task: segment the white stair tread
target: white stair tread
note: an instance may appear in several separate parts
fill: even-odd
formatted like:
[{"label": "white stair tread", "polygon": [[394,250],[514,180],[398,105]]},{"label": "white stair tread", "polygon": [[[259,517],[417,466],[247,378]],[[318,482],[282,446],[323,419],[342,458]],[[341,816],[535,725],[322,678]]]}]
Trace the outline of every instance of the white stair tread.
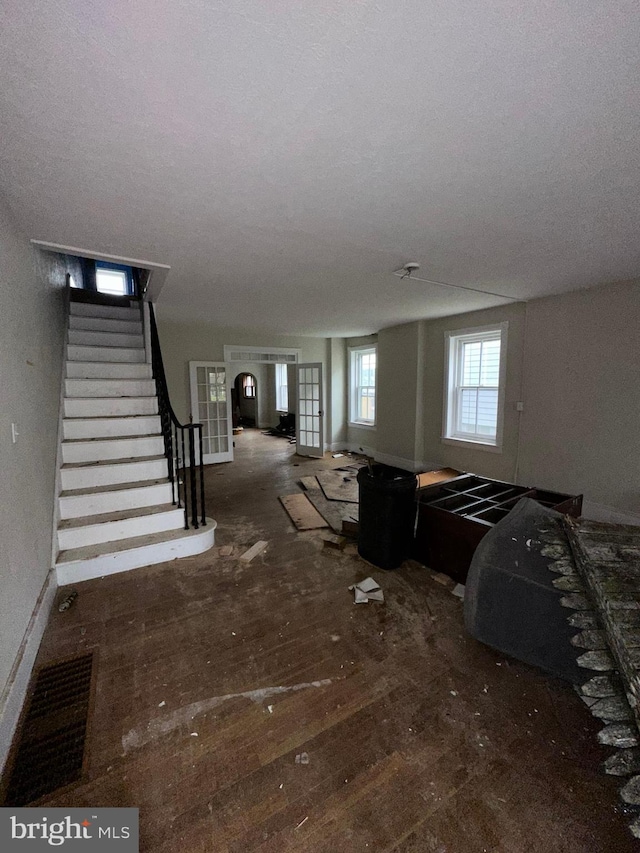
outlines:
[{"label": "white stair tread", "polygon": [[107,492],[125,491],[131,489],[138,489],[166,484],[170,481],[166,478],[153,479],[97,486],[87,487],[62,491],[59,497],[75,497],[99,494]]},{"label": "white stair tread", "polygon": [[[116,415],[100,415],[95,417],[86,415],[76,416],[65,416],[64,420],[69,421],[86,421],[90,422],[98,420],[98,421],[107,420],[127,420],[145,418],[158,417],[158,415],[137,414],[125,415],[118,414]],[[96,399],[94,398],[73,398],[76,399]]]},{"label": "white stair tread", "polygon": [[61,466],[61,470],[76,469],[82,468],[115,466],[124,464],[162,461],[167,458],[163,455],[132,457],[114,459],[110,459],[102,461],[94,461],[70,463],[65,463]]},{"label": "white stair tread", "polygon": [[73,529],[119,521],[169,512],[178,510],[184,514],[184,509],[170,503],[165,503],[147,507],[135,508],[113,512],[75,518],[60,520],[58,527],[60,530]]},{"label": "white stair tread", "polygon": [[[85,399],[111,399],[143,397],[157,397],[154,378],[132,378],[94,377],[92,378],[65,378],[65,399],[81,400]],[[77,394],[69,393],[76,389],[83,390],[85,394]],[[95,390],[95,394],[86,394],[91,389]]]},{"label": "white stair tread", "polygon": [[[207,529],[201,527],[197,530],[192,528],[190,530],[180,529],[151,534],[72,549],[61,551],[58,557],[56,565],[94,559],[104,555],[132,550],[136,548],[178,540],[190,534],[196,534]],[[168,560],[172,558],[168,554]]]},{"label": "white stair tread", "polygon": [[163,435],[159,429],[157,433],[150,433],[112,436],[98,436],[86,438],[63,439],[63,445],[91,444],[97,442],[107,442],[112,443],[114,442],[136,440],[155,439]]}]

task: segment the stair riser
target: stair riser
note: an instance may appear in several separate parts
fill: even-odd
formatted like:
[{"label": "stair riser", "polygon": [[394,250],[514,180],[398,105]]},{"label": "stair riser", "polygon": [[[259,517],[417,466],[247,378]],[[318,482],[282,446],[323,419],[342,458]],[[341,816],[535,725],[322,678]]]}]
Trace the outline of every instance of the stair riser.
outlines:
[{"label": "stair riser", "polygon": [[68,419],[63,420],[63,435],[65,440],[142,435],[146,436],[160,434],[161,430],[160,418],[156,416],[147,417]]},{"label": "stair riser", "polygon": [[164,478],[168,476],[167,462],[164,458],[160,460],[150,461],[130,462],[112,465],[108,464],[61,470],[61,482],[63,491],[147,480]]},{"label": "stair riser", "polygon": [[135,398],[122,397],[114,398],[64,399],[64,413],[66,418],[77,418],[106,417],[136,415],[156,415],[158,412],[157,397],[151,397]]},{"label": "stair riser", "polygon": [[140,320],[140,309],[137,307],[126,307],[99,305],[95,305],[88,303],[80,303],[72,302],[70,305],[70,316],[96,317],[109,318],[120,320]]},{"label": "stair riser", "polygon": [[56,574],[58,585],[62,586],[104,576],[164,562],[187,556],[203,553],[215,544],[215,521],[209,520],[208,526],[192,532],[183,538],[164,543],[158,543],[132,549],[117,553],[100,555],[92,559],[75,561],[66,563],[62,562],[56,565]]},{"label": "stair riser", "polygon": [[68,362],[76,361],[89,362],[137,363],[145,363],[145,349],[135,348],[101,347],[95,346],[83,346],[70,344],[67,349],[67,358]]},{"label": "stair riser", "polygon": [[142,379],[138,380],[128,379],[93,379],[65,379],[65,397],[69,398],[78,397],[93,397],[102,398],[155,396],[156,392],[154,379]]},{"label": "stair riser", "polygon": [[96,317],[84,317],[70,316],[69,321],[69,329],[78,330],[121,333],[131,335],[142,335],[142,324],[139,317],[135,320],[124,320]]},{"label": "stair riser", "polygon": [[128,538],[184,528],[184,509],[176,509],[170,511],[128,519],[100,524],[85,526],[81,528],[58,530],[58,537],[59,550],[64,550],[108,542],[112,542]]},{"label": "stair riser", "polygon": [[68,361],[66,365],[66,378],[73,379],[152,379],[152,365],[145,363],[112,363]]},{"label": "stair riser", "polygon": [[96,462],[119,459],[161,455],[164,453],[164,440],[160,437],[142,437],[129,439],[116,439],[101,441],[79,442],[63,442],[62,449],[63,463],[68,464],[96,461]]},{"label": "stair riser", "polygon": [[68,340],[69,344],[78,345],[108,347],[120,347],[135,348],[144,346],[143,336],[136,334],[132,335],[108,332],[87,331],[81,330],[69,329],[68,336]]},{"label": "stair riser", "polygon": [[86,495],[63,497],[59,498],[60,518],[65,519],[78,518],[106,513],[159,505],[172,502],[172,491],[170,482],[137,488],[133,488],[120,491],[98,492]]}]

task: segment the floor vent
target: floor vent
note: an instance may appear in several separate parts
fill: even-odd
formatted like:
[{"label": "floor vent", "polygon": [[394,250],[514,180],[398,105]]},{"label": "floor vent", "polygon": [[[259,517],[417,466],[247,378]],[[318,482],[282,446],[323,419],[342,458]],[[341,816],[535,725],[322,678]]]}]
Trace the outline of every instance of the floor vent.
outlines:
[{"label": "floor vent", "polygon": [[44,667],[37,673],[28,706],[13,753],[14,757],[5,791],[4,805],[17,807],[26,805],[59,788],[78,780],[82,771],[91,692],[93,655],[89,654]]}]

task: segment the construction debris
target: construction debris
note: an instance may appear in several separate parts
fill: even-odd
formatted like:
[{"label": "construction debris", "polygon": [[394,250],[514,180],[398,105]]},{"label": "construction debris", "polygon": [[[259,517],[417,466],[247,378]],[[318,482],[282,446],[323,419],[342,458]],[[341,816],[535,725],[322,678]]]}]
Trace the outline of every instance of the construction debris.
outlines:
[{"label": "construction debris", "polygon": [[300,481],[305,490],[315,489],[319,489],[319,484],[315,476],[310,476],[302,477]]},{"label": "construction debris", "polygon": [[354,503],[357,504],[359,500],[359,490],[356,476],[339,471],[329,471],[315,475],[325,495],[328,500]]},{"label": "construction debris", "polygon": [[72,605],[78,596],[77,590],[72,590],[60,603],[58,608],[59,612],[63,612],[69,609]]},{"label": "construction debris", "polygon": [[347,588],[354,592],[354,603],[367,603],[370,601],[384,602],[384,594],[378,583],[373,578],[369,577],[364,580]]},{"label": "construction debris", "polygon": [[342,534],[346,536],[357,537],[359,532],[359,523],[358,519],[351,516],[349,516],[342,519]]},{"label": "construction debris", "polygon": [[252,560],[266,548],[268,544],[268,542],[264,540],[260,540],[239,557],[239,559],[246,562],[250,562]]},{"label": "construction debris", "polygon": [[280,496],[279,499],[294,524],[298,530],[308,530],[322,528],[328,526],[327,522],[314,507],[310,502],[305,494],[297,494]]},{"label": "construction debris", "polygon": [[327,533],[322,537],[323,541],[324,547],[338,550],[343,551],[347,543],[346,538],[332,533]]}]

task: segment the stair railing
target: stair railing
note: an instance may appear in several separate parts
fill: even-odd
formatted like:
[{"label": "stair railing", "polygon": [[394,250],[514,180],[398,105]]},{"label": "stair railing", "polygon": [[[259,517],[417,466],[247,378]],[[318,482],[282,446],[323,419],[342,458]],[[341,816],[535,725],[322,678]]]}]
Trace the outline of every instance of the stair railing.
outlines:
[{"label": "stair railing", "polygon": [[170,402],[153,305],[148,302],[149,312],[153,376],[155,380],[165,453],[172,490],[172,504],[184,509],[185,521],[185,530],[206,525],[204,476],[203,475],[203,441],[202,424],[190,422],[183,424],[177,418]]}]

